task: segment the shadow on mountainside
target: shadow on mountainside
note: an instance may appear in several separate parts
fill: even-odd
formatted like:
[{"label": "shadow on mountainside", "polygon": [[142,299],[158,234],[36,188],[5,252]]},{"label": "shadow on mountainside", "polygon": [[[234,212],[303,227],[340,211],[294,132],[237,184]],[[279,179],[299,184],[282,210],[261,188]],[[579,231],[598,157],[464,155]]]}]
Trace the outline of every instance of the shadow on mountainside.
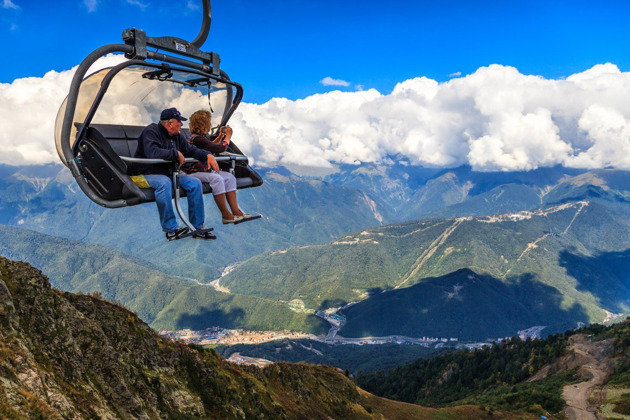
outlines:
[{"label": "shadow on mountainside", "polygon": [[[277,307],[272,306],[256,305],[248,301],[239,303],[235,302],[230,308],[218,309],[208,309],[200,307],[195,308],[194,312],[182,313],[178,315],[165,314],[164,318],[175,318],[174,325],[176,330],[183,329],[202,330],[212,326],[218,326],[229,329],[239,329],[262,330],[273,329],[278,330],[287,329],[310,332],[314,334],[324,334],[328,331],[329,325],[326,321],[312,314],[298,314],[283,308],[279,312]],[[251,305],[249,306],[237,306],[235,305]]]},{"label": "shadow on mountainside", "polygon": [[323,311],[329,308],[334,308],[341,307],[347,304],[348,303],[346,300],[342,299],[324,299],[318,309],[322,311]]},{"label": "shadow on mountainside", "polygon": [[244,310],[240,308],[234,308],[226,311],[222,310],[209,310],[205,309],[196,314],[181,314],[177,320],[177,328],[182,329],[186,328],[194,330],[202,330],[210,326],[219,325],[225,328],[233,329],[242,327],[246,314]]},{"label": "shadow on mountainside", "polygon": [[606,309],[613,312],[622,312],[628,309],[630,297],[630,286],[628,282],[630,278],[630,249],[620,252],[603,253],[592,257],[566,251],[560,252],[559,265],[565,268],[568,275],[576,279],[578,283],[577,290],[591,293],[599,299],[601,305]]},{"label": "shadow on mountainside", "polygon": [[538,281],[535,275],[530,274],[509,278],[503,281],[488,275],[480,275],[468,269],[462,269],[444,276],[425,279],[422,283],[406,288],[373,295],[369,298],[344,310],[347,320],[346,324],[340,332],[341,337],[354,337],[399,335],[414,337],[430,337],[457,338],[461,340],[478,340],[493,339],[516,335],[519,330],[535,326],[546,326],[544,334],[558,332],[575,327],[577,322],[589,322],[585,310],[577,304],[567,309],[562,308],[563,297],[559,291]]}]

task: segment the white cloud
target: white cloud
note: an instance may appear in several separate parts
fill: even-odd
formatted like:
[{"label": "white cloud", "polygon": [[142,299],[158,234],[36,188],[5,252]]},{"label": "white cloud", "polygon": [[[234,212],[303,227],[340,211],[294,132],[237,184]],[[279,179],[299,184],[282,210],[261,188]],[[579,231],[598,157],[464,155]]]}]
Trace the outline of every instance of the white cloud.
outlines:
[{"label": "white cloud", "polygon": [[138,6],[141,10],[145,10],[148,6],[148,4],[146,3],[144,3],[138,0],[126,0],[127,3],[134,6]]},{"label": "white cloud", "polygon": [[243,150],[253,152],[257,162],[262,165],[307,163],[324,167],[340,163],[372,162],[385,163],[393,156],[404,157],[414,164],[448,167],[469,164],[477,170],[528,170],[558,164],[575,167],[595,167],[614,166],[630,170],[630,112],[630,73],[623,73],[613,64],[603,64],[562,80],[554,80],[520,74],[514,67],[496,65],[480,68],[473,74],[442,83],[426,78],[416,78],[399,83],[390,94],[383,95],[373,90],[358,92],[332,92],[294,101],[275,99],[263,105],[244,104],[233,120],[236,141]]},{"label": "white cloud", "polygon": [[[613,64],[602,64],[559,81],[521,74],[513,67],[494,65],[478,69],[475,73],[440,83],[424,77],[402,81],[387,95],[373,89],[351,92],[337,91],[314,95],[298,100],[275,98],[262,105],[242,103],[230,122],[235,131],[234,140],[259,166],[296,165],[330,168],[336,164],[368,162],[388,164],[393,157],[406,159],[412,164],[448,167],[470,164],[477,170],[526,170],[558,164],[574,167],[594,168],[609,166],[630,170],[630,72],[623,73]],[[19,79],[10,84],[0,84],[0,126],[9,128],[0,133],[0,162],[12,164],[41,163],[57,160],[52,133],[57,108],[67,93],[72,71],[62,73],[50,72],[42,78]]]},{"label": "white cloud", "polygon": [[96,11],[97,9],[98,4],[98,0],[83,0],[83,3],[87,10],[87,11],[91,13]]},{"label": "white cloud", "polygon": [[[10,83],[0,83],[0,95],[3,99],[0,103],[0,124],[5,128],[0,135],[0,163],[15,165],[36,164],[59,162],[54,144],[54,125],[58,109],[67,94],[75,69],[61,72],[51,71],[40,78],[33,77],[17,79]],[[94,65],[90,71],[116,64],[121,61],[121,56],[111,55],[100,60]]]},{"label": "white cloud", "polygon": [[17,10],[21,8],[10,0],[3,0],[2,8],[6,9],[10,9]]},{"label": "white cloud", "polygon": [[630,168],[630,121],[619,110],[598,104],[593,104],[582,113],[577,125],[586,135],[591,142],[590,147],[573,157],[571,163],[576,166],[585,167],[617,166]]},{"label": "white cloud", "polygon": [[324,85],[325,86],[343,86],[345,87],[350,86],[350,83],[344,80],[340,79],[334,79],[330,77],[325,77],[324,79],[320,80],[320,84]]}]

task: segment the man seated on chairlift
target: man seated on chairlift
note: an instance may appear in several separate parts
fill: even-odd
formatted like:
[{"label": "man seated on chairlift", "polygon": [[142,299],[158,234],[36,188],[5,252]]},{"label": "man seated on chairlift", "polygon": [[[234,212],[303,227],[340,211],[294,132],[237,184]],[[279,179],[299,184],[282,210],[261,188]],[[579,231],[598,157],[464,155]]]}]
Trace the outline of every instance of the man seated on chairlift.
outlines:
[{"label": "man seated on chairlift", "polygon": [[[178,162],[180,166],[184,164],[186,157],[191,157],[206,163],[218,173],[219,168],[216,160],[212,154],[196,147],[188,142],[185,136],[181,134],[182,122],[188,120],[175,108],[168,108],[161,112],[159,123],[152,123],[144,129],[138,139],[138,146],[135,154],[135,158],[161,159],[172,162]],[[161,226],[168,240],[177,239],[188,232],[188,228],[179,226],[174,212],[172,200],[172,184],[173,164],[135,164],[134,173],[140,175],[144,175],[149,185],[155,189],[155,200],[157,205]],[[203,229],[205,216],[202,185],[200,179],[190,176],[180,174],[179,179],[180,187],[186,191],[188,203],[188,215],[190,223],[198,230]],[[209,232],[193,233],[193,237],[201,239],[215,239]]]}]

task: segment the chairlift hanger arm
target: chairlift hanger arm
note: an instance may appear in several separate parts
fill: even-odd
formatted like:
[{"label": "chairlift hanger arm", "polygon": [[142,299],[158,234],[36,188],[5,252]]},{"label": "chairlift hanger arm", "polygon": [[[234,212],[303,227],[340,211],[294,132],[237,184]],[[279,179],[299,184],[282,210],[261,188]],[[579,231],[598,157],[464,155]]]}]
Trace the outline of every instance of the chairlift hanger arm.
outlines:
[{"label": "chairlift hanger arm", "polygon": [[[144,31],[134,28],[123,31],[122,38],[125,44],[134,46],[134,51],[126,56],[129,58],[135,58],[142,59],[153,58],[147,48],[150,47],[176,54],[200,60],[206,65],[211,65],[215,74],[219,75],[220,59],[218,54],[211,52],[202,52],[201,48],[205,42],[209,33],[211,24],[211,5],[210,0],[202,0],[203,11],[201,24],[199,33],[192,42],[176,37],[148,37]],[[202,70],[208,71],[209,67]],[[162,59],[160,56],[155,58]]]},{"label": "chairlift hanger arm", "polygon": [[202,0],[203,6],[203,14],[201,27],[197,37],[193,40],[191,44],[196,47],[200,49],[205,42],[209,33],[210,28],[211,24],[211,7],[210,0]]}]

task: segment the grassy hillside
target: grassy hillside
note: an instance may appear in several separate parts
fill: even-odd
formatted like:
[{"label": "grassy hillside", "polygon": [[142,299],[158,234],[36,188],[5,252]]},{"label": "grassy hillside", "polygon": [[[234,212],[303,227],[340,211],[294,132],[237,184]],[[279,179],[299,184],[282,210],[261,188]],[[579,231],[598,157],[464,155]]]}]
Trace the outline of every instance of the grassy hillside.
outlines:
[{"label": "grassy hillside", "polygon": [[[0,418],[219,418],[223,419],[254,418],[297,419],[354,418],[361,419],[380,418],[382,411],[374,406],[365,407],[365,401],[378,404],[380,399],[360,392],[348,378],[334,368],[281,363],[264,369],[239,367],[228,363],[213,352],[200,351],[159,337],[134,315],[125,309],[88,296],[81,296],[55,291],[38,271],[27,265],[0,258],[0,369],[4,380],[0,381]],[[389,410],[397,408],[404,414],[410,412],[407,405],[388,402]]]},{"label": "grassy hillside", "polygon": [[[619,252],[630,248],[630,224],[626,218],[599,204],[586,202],[573,202],[547,208],[539,211],[497,216],[423,220],[369,229],[345,236],[330,244],[303,247],[268,253],[252,258],[222,278],[220,283],[234,292],[281,300],[301,299],[310,308],[324,308],[366,298],[366,292],[407,287],[423,282],[429,277],[439,277],[466,268],[508,282],[527,278],[558,290],[565,310],[579,303],[592,320],[603,319],[599,298],[603,290],[589,288],[585,282],[580,283],[566,268],[567,260],[576,259],[586,264]],[[627,307],[628,289],[622,287],[614,302],[608,300],[606,309],[615,312]],[[623,273],[602,272],[596,281],[602,284],[623,283]]]},{"label": "grassy hillside", "polygon": [[321,332],[326,331],[326,323],[313,315],[293,312],[283,303],[249,296],[233,295],[218,292],[208,285],[201,285],[188,278],[171,276],[151,267],[145,262],[131,258],[111,249],[81,242],[53,237],[22,229],[0,226],[0,255],[14,259],[28,258],[32,264],[43,271],[50,279],[54,286],[67,291],[88,293],[97,292],[110,301],[119,302],[139,314],[141,318],[157,329],[168,329],[172,330],[185,328],[202,329],[212,325],[222,326],[226,328],[275,329],[291,328],[298,331]]}]

